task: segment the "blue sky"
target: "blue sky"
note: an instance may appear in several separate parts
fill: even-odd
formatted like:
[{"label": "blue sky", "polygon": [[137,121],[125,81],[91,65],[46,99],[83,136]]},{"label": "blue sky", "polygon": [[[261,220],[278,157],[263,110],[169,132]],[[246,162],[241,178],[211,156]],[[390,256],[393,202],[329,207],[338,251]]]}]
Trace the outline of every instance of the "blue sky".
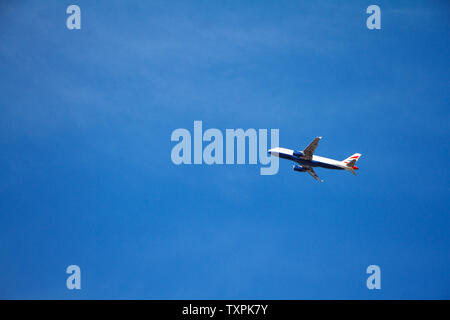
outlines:
[{"label": "blue sky", "polygon": [[[450,299],[449,170],[449,59],[450,5],[445,1],[380,1],[382,30],[367,30],[365,10],[373,2],[297,1],[78,1],[74,2],[81,7],[82,29],[70,31],[65,26],[68,1],[24,1],[0,4],[0,266],[0,298],[19,299]],[[341,160],[356,152],[362,153],[358,175],[317,169],[322,185],[305,174],[292,172],[292,164],[281,160],[278,175],[260,176],[260,165],[174,165],[170,159],[172,131],[178,128],[193,130],[193,120],[203,120],[203,128],[279,128],[281,146],[302,150],[315,136],[323,136],[316,153]],[[70,291],[66,287],[66,266],[73,264],[81,266],[83,289]],[[381,267],[381,291],[366,289],[366,268],[373,263]]]}]

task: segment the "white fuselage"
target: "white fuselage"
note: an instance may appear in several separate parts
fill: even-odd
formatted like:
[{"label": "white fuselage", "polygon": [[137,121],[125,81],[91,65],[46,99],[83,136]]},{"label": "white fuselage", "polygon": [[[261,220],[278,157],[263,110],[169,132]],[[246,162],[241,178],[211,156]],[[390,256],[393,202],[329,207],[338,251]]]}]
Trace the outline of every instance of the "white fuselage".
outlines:
[{"label": "white fuselage", "polygon": [[296,162],[302,165],[310,167],[322,167],[324,168],[341,170],[349,169],[344,162],[332,159],[314,155],[313,154],[312,159],[304,159],[301,152],[295,152],[294,150],[278,147],[272,149],[268,150],[271,155],[277,156],[281,158],[288,159]]}]

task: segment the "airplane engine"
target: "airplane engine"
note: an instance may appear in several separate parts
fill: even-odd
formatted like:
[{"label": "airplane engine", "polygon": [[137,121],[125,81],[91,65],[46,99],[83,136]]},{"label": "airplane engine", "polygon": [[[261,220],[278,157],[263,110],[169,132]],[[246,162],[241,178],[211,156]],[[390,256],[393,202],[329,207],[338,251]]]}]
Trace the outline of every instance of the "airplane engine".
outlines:
[{"label": "airplane engine", "polygon": [[293,168],[294,171],[303,172],[304,172],[306,171],[307,170],[302,167],[298,165],[294,165]]},{"label": "airplane engine", "polygon": [[293,155],[297,157],[301,157],[304,156],[304,153],[300,151],[295,151],[294,150]]}]

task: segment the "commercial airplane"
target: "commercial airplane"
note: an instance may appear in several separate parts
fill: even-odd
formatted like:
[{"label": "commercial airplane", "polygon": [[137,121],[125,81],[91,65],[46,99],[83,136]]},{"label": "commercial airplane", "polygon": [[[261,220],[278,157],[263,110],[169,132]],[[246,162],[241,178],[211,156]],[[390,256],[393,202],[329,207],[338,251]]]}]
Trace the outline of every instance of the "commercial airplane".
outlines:
[{"label": "commercial airplane", "polygon": [[269,153],[280,158],[291,160],[299,164],[292,167],[294,171],[309,173],[313,178],[321,182],[324,182],[317,175],[312,167],[320,167],[329,169],[344,170],[350,171],[352,174],[356,175],[355,170],[359,169],[354,165],[362,155],[358,153],[354,154],[343,161],[339,161],[319,156],[313,155],[322,137],[317,137],[302,151],[297,151],[279,147],[273,148],[268,150]]}]

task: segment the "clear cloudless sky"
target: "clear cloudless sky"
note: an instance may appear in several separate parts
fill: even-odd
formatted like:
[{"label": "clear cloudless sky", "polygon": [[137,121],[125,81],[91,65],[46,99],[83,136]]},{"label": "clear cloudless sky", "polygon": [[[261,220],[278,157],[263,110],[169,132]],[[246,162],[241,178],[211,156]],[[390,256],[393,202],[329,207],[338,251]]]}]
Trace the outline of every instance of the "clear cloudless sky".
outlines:
[{"label": "clear cloudless sky", "polygon": [[[14,299],[450,299],[450,229],[449,202],[450,6],[448,1],[160,1],[53,1],[2,1],[0,10],[0,298]],[[357,177],[347,172],[316,169],[324,183],[319,183],[306,174],[292,171],[292,162],[281,161],[278,175],[260,176],[260,165],[174,165],[171,160],[171,132],[179,127],[193,131],[193,120],[202,120],[205,128],[279,128],[280,146],[302,150],[315,136],[323,136],[315,154],[342,160],[354,153],[362,153]],[[66,29],[66,8],[72,3],[81,7],[81,30]],[[81,290],[66,289],[66,267],[73,264],[81,267]],[[366,289],[366,268],[373,264],[381,267],[381,290]],[[373,3],[381,7],[381,30],[368,30],[366,8]]]}]

